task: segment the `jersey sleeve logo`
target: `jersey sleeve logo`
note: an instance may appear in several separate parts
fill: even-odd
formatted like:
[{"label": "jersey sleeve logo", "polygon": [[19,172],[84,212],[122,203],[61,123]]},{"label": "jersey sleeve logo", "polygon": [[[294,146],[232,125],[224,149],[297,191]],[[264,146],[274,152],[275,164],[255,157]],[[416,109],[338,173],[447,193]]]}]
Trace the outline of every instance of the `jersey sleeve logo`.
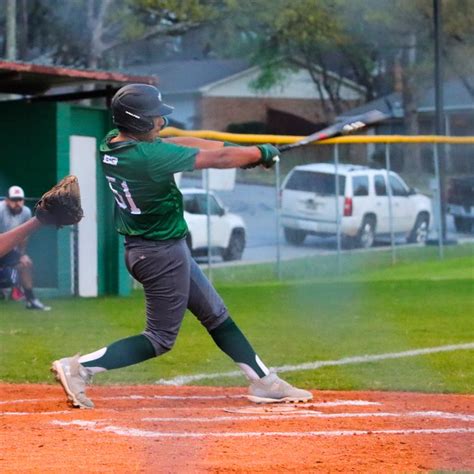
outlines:
[{"label": "jersey sleeve logo", "polygon": [[118,164],[118,158],[105,154],[104,153],[103,159],[103,163],[115,166]]}]

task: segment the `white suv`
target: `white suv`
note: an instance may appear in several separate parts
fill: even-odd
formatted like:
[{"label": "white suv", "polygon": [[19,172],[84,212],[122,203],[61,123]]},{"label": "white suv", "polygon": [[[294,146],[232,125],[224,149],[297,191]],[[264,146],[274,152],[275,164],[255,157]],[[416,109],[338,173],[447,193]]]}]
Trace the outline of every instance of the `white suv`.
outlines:
[{"label": "white suv", "polygon": [[[220,254],[225,261],[236,260],[240,260],[244,251],[246,242],[246,230],[244,222],[240,216],[228,212],[214,193],[210,192],[210,208],[211,248],[212,252]],[[207,255],[208,247],[207,224],[207,194],[205,190],[197,188],[184,188],[180,190],[183,195],[184,207],[184,216],[189,228],[189,233],[187,237],[187,242],[193,256],[200,256]]]},{"label": "white suv", "polygon": [[[292,169],[283,183],[281,196],[282,224],[286,240],[293,244],[302,244],[307,234],[320,235],[334,235],[337,231],[336,206],[336,193],[335,164],[321,163],[298,166]],[[345,241],[364,248],[372,247],[376,237],[388,237],[390,233],[389,195],[387,191],[387,170],[370,168],[356,165],[340,164],[338,168],[339,208],[341,234]],[[431,200],[426,196],[407,186],[401,177],[393,172],[389,172],[392,205],[393,231],[396,235],[404,235],[408,242],[421,243],[426,240],[430,223],[432,219]]]}]

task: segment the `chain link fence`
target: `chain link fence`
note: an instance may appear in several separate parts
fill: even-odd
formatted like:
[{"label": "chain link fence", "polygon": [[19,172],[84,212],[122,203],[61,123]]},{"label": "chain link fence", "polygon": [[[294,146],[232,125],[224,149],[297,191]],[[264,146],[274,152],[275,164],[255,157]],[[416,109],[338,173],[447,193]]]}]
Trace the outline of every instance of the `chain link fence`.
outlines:
[{"label": "chain link fence", "polygon": [[[272,169],[233,170],[210,178],[208,169],[185,174],[178,179],[184,198],[185,215],[190,231],[188,243],[194,257],[206,270],[210,277],[231,282],[235,275],[250,281],[274,278],[286,279],[307,278],[355,273],[369,263],[388,265],[413,258],[437,259],[474,240],[474,161],[472,155],[474,141],[473,137],[379,137],[359,136],[333,140],[330,144],[303,147],[282,155],[279,163]],[[35,279],[40,287],[54,287],[54,276],[41,250],[46,239],[52,239],[54,232],[46,229],[32,239],[29,247],[34,258],[36,270]],[[70,229],[72,282],[71,293],[78,295],[78,237],[77,226]],[[25,202],[31,209],[38,198],[26,197]]]},{"label": "chain link fence", "polygon": [[[370,258],[394,264],[415,252],[428,258],[443,258],[447,248],[474,240],[474,162],[471,157],[474,139],[470,137],[379,137],[359,136],[333,140],[331,144],[311,146],[284,154],[272,170],[238,170],[234,190],[214,190],[206,185],[206,170],[183,175],[179,186],[185,194],[185,203],[190,200],[189,194],[202,193],[201,226],[206,239],[201,248],[193,247],[194,233],[198,232],[196,214],[192,215],[185,209],[191,235],[189,244],[197,261],[205,267],[212,279],[214,270],[228,275],[243,264],[262,264],[266,274],[282,278],[312,277],[322,270],[336,274],[355,269]],[[241,252],[230,250],[236,241],[234,237],[243,220],[244,246]],[[249,279],[260,277],[254,266],[253,273],[249,272]]]}]

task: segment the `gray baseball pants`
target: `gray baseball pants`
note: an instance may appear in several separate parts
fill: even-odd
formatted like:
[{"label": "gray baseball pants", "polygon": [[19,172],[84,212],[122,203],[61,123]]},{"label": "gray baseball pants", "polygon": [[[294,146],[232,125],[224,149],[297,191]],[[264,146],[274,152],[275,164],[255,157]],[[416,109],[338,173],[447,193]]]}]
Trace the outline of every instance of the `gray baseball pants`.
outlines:
[{"label": "gray baseball pants", "polygon": [[157,356],[168,351],[173,347],[181,325],[186,309],[191,311],[208,331],[215,329],[229,317],[228,311],[223,301],[191,256],[188,248],[185,239],[176,239],[164,241],[154,241],[136,237],[127,236],[125,242],[125,261],[130,274],[143,285],[146,302],[146,327],[143,333],[151,342],[155,350]]}]

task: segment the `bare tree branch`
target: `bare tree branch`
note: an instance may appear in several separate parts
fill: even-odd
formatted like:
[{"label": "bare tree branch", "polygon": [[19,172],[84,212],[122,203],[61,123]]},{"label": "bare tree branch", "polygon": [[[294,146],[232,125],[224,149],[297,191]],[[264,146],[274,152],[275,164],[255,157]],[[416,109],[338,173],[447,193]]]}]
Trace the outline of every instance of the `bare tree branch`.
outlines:
[{"label": "bare tree branch", "polygon": [[[188,22],[190,23],[183,23],[172,25],[159,25],[149,30],[140,36],[139,39],[140,41],[154,38],[162,36],[177,36],[183,34],[188,31],[195,28],[200,27],[199,23]],[[102,43],[101,54],[112,49],[126,44],[131,42],[131,40],[126,38],[116,39],[117,40]]]},{"label": "bare tree branch", "polygon": [[474,98],[474,85],[468,78],[460,69],[455,61],[452,61],[451,57],[447,53],[447,51],[443,50],[443,56],[446,61],[457,76],[472,98]]}]

